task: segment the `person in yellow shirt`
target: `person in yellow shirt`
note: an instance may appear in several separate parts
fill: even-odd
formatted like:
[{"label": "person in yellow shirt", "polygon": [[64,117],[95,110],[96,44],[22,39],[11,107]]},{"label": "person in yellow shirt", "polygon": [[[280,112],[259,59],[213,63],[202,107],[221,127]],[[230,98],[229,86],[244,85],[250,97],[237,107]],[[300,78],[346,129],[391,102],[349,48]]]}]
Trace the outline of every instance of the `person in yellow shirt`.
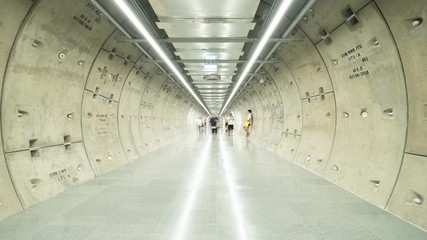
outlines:
[{"label": "person in yellow shirt", "polygon": [[252,123],[253,116],[252,115],[252,111],[250,110],[248,110],[248,116],[244,124],[243,130],[244,128],[245,132],[245,136],[249,138],[250,132],[249,130]]}]

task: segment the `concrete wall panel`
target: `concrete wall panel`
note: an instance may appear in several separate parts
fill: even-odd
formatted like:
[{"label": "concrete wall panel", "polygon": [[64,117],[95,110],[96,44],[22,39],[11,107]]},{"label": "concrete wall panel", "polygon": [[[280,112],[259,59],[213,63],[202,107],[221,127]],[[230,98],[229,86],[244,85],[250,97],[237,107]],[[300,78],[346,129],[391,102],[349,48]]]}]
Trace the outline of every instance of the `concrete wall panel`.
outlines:
[{"label": "concrete wall panel", "polygon": [[130,162],[142,156],[143,152],[142,147],[142,137],[139,130],[139,120],[140,122],[139,110],[141,95],[144,90],[145,85],[148,81],[144,79],[140,73],[137,74],[138,70],[134,68],[129,75],[124,85],[120,99],[119,106],[119,118],[118,120],[120,137],[127,157]]},{"label": "concrete wall panel", "polygon": [[281,141],[276,152],[279,156],[281,156],[286,159],[286,160],[291,161],[293,160],[297,152],[298,147],[300,143],[301,137],[300,135],[296,135],[292,133],[288,133],[284,132],[283,131]]},{"label": "concrete wall panel", "polygon": [[148,83],[145,89],[141,99],[139,112],[139,116],[142,116],[142,119],[140,121],[140,130],[142,137],[143,144],[146,151],[152,151],[157,148],[157,136],[155,136],[153,129],[153,125],[154,117],[153,113],[155,107],[160,107],[161,103],[156,102],[156,96],[161,88],[165,81],[167,81],[167,77],[163,75],[154,75]]},{"label": "concrete wall panel", "polygon": [[388,1],[378,0],[378,4],[391,30],[399,51],[403,66],[407,85],[408,97],[408,111],[409,113],[406,151],[410,153],[427,155],[427,86],[425,78],[427,75],[427,57],[427,48],[425,42],[427,38],[427,30],[425,20],[427,17],[427,12],[425,8],[425,1],[421,0],[407,2],[395,0]]},{"label": "concrete wall panel", "polygon": [[65,146],[56,146],[38,149],[36,155],[28,151],[24,151],[6,154],[7,163],[9,167],[13,182],[19,197],[24,207],[27,208],[56,195],[78,184],[94,178],[94,174],[86,156],[84,145],[80,142]]},{"label": "concrete wall panel", "polygon": [[[9,8],[4,7],[0,8],[0,30],[2,33],[0,36],[0,77],[0,85],[2,85],[4,73],[10,52],[14,41],[21,24],[25,17],[28,12],[34,3],[30,1],[22,0],[1,0],[0,3],[3,6],[8,6]],[[13,8],[13,11],[9,10]]]},{"label": "concrete wall panel", "polygon": [[398,181],[390,201],[387,206],[387,210],[427,230],[427,209],[425,200],[427,196],[427,175],[425,174],[427,171],[427,157],[420,156],[409,154],[405,154],[404,159],[404,163],[401,170]]},{"label": "concrete wall panel", "polygon": [[314,43],[320,42],[325,35],[325,31],[329,33],[341,25],[348,17],[352,12],[354,13],[358,11],[363,7],[371,1],[369,0],[342,0],[338,1],[334,0],[324,0],[320,1],[317,1],[313,6],[306,14],[306,19],[302,20],[298,25],[309,37]]},{"label": "concrete wall panel", "polygon": [[[30,1],[2,0],[0,3],[1,6],[8,6],[11,8],[1,7],[0,10],[0,33],[1,31],[0,40],[0,91],[3,84],[3,78],[6,66],[14,40],[23,20],[34,3]],[[7,167],[4,156],[3,148],[0,148],[0,187],[1,185],[0,194],[0,220],[1,220],[22,210],[22,207],[13,187]],[[3,144],[0,138],[0,147]],[[13,8],[13,12],[9,10]],[[0,134],[1,136],[1,129]]]},{"label": "concrete wall panel", "polygon": [[[168,109],[169,104],[169,98],[172,92],[174,82],[170,81],[165,81],[158,91],[155,97],[156,106],[153,110],[153,121],[152,123],[153,131],[157,138],[158,147],[164,146],[167,142],[166,141],[166,132],[164,128],[165,125],[169,125],[168,121],[169,121],[171,117],[170,114],[165,111],[165,109]],[[180,110],[187,109],[186,106],[177,106]],[[188,124],[187,118],[181,122]],[[184,123],[183,125],[182,127],[184,127]]]},{"label": "concrete wall panel", "polygon": [[303,166],[315,172],[319,175],[323,175],[324,170],[328,162],[335,136],[335,99],[333,93],[321,95],[302,100],[303,112],[303,128],[301,136],[301,141],[297,151],[297,155],[294,161],[299,165]]},{"label": "concrete wall panel", "polygon": [[128,39],[117,29],[116,29],[106,42],[103,47],[104,50],[108,52],[113,56],[110,57],[117,56],[123,59],[124,59],[124,64],[128,64],[135,63],[140,57],[142,53],[141,52],[135,45],[129,42],[124,42],[121,40]]},{"label": "concrete wall panel", "polygon": [[276,53],[282,61],[284,61],[291,71],[296,81],[302,98],[317,95],[319,95],[319,89],[322,88],[324,93],[332,91],[332,85],[324,64],[322,59],[311,41],[305,36],[303,32],[298,31],[296,35],[299,38],[303,39],[303,42],[293,42],[286,44],[282,44]]},{"label": "concrete wall panel", "polygon": [[117,103],[108,99],[88,91],[85,91],[83,99],[82,112],[83,117],[82,120],[83,133],[84,141],[88,156],[90,162],[94,171],[97,176],[110,171],[128,162],[122,148],[119,136],[117,119],[118,105]]},{"label": "concrete wall panel", "polygon": [[113,54],[102,49],[99,53],[90,73],[86,85],[86,89],[104,97],[108,98],[113,101],[119,101],[122,89],[125,81],[133,65],[133,63],[127,61],[127,60]]},{"label": "concrete wall panel", "polygon": [[[62,144],[64,135],[71,135],[74,140],[81,141],[80,108],[82,89],[89,67],[87,63],[93,60],[96,49],[108,33],[109,25],[82,1],[77,3],[52,1],[40,1],[29,15],[18,36],[6,71],[2,100],[3,98],[2,110],[3,134],[6,152],[21,150],[28,148],[29,139],[38,139],[37,144],[44,146]],[[81,21],[91,22],[83,26]],[[58,21],[62,24],[60,29],[57,25]],[[80,38],[83,34],[86,38]],[[94,21],[99,18],[99,22]]]},{"label": "concrete wall panel", "polygon": [[334,86],[337,105],[337,126],[335,143],[327,169],[326,178],[349,190],[382,207],[386,204],[396,180],[402,159],[406,132],[406,94],[403,74],[398,53],[386,24],[374,4],[369,4],[357,14],[358,23],[351,28],[344,24],[331,34],[332,44],[328,45],[323,41],[317,45],[328,67]]},{"label": "concrete wall panel", "polygon": [[276,153],[282,156],[287,160],[292,161],[298,147],[300,139],[300,135],[302,130],[302,112],[301,99],[297,84],[289,69],[282,60],[278,63],[266,65],[264,68],[274,81],[280,96],[282,104],[283,118],[282,123],[281,141],[278,145]]}]

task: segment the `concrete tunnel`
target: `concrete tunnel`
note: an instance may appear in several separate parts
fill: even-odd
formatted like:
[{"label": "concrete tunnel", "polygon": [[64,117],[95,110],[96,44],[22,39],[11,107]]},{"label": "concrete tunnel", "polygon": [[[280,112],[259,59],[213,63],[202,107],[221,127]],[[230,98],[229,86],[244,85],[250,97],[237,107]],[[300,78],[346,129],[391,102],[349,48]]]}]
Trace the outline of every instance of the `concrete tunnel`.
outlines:
[{"label": "concrete tunnel", "polygon": [[[420,0],[409,1],[389,0],[317,0],[287,36],[299,41],[282,41],[272,54],[251,78],[244,81],[226,108],[221,116],[232,112],[236,118],[236,129],[240,130],[248,109],[252,109],[254,118],[249,141],[260,148],[264,148],[290,162],[307,170],[422,229],[427,230],[427,211],[425,199],[427,195],[427,63],[427,28],[424,20],[427,14],[427,2]],[[125,35],[92,1],[40,0],[0,0],[1,141],[0,154],[0,218],[6,221],[12,216],[87,182],[104,175],[178,141],[184,141],[194,129],[194,119],[208,116],[208,112],[165,67],[149,57],[141,49],[150,50],[146,43],[117,41]],[[172,3],[165,0],[140,1],[143,4]],[[271,6],[276,2],[261,0],[257,4]],[[126,19],[118,13],[115,19],[120,23],[125,23]],[[290,22],[297,14],[288,14],[283,21]],[[236,138],[243,135],[236,130]]]}]

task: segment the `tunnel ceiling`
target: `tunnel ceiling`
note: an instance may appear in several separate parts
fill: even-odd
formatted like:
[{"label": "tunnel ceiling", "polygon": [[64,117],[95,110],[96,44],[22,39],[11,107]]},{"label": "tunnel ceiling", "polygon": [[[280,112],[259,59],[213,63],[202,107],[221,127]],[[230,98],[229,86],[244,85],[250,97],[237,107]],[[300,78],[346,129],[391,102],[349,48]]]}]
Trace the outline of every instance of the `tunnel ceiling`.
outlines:
[{"label": "tunnel ceiling", "polygon": [[[219,0],[180,1],[168,0],[130,0],[125,2],[149,31],[172,62],[183,75],[185,80],[197,96],[210,112],[218,112],[223,109],[228,98],[237,96],[230,96],[235,86],[237,93],[245,84],[236,87],[236,80],[241,77],[243,69],[251,58],[258,43],[272,21],[272,17],[282,1],[239,0],[235,1]],[[116,38],[117,42],[127,42],[138,45],[143,52],[167,74],[178,82],[176,75],[148,42],[136,29],[125,14],[118,10],[114,0],[106,1],[100,1],[92,0],[117,26],[124,33],[121,38]],[[264,77],[257,72],[264,63],[275,62],[269,55],[270,50],[278,43],[289,41],[299,41],[295,38],[284,38],[283,33],[288,30],[290,19],[294,19],[306,3],[306,1],[294,1],[287,10],[286,15],[273,33],[270,39],[243,81],[247,82],[253,79],[260,80]]]}]

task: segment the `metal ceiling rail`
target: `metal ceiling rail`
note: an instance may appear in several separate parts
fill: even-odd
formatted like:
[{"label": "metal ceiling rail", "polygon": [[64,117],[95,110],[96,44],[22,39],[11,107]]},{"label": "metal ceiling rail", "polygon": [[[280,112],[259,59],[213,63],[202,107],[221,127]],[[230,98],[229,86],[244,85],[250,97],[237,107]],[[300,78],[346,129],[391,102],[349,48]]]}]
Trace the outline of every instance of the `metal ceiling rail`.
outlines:
[{"label": "metal ceiling rail", "polygon": [[[155,39],[160,42],[167,43],[236,43],[255,42],[260,40],[260,38],[253,38],[231,37],[202,37],[198,38],[188,37],[181,38],[175,38]],[[302,39],[290,38],[272,38],[267,41],[270,42],[302,42]],[[149,42],[145,39],[118,38],[120,39],[116,39],[116,42],[129,42],[145,43]]]}]

